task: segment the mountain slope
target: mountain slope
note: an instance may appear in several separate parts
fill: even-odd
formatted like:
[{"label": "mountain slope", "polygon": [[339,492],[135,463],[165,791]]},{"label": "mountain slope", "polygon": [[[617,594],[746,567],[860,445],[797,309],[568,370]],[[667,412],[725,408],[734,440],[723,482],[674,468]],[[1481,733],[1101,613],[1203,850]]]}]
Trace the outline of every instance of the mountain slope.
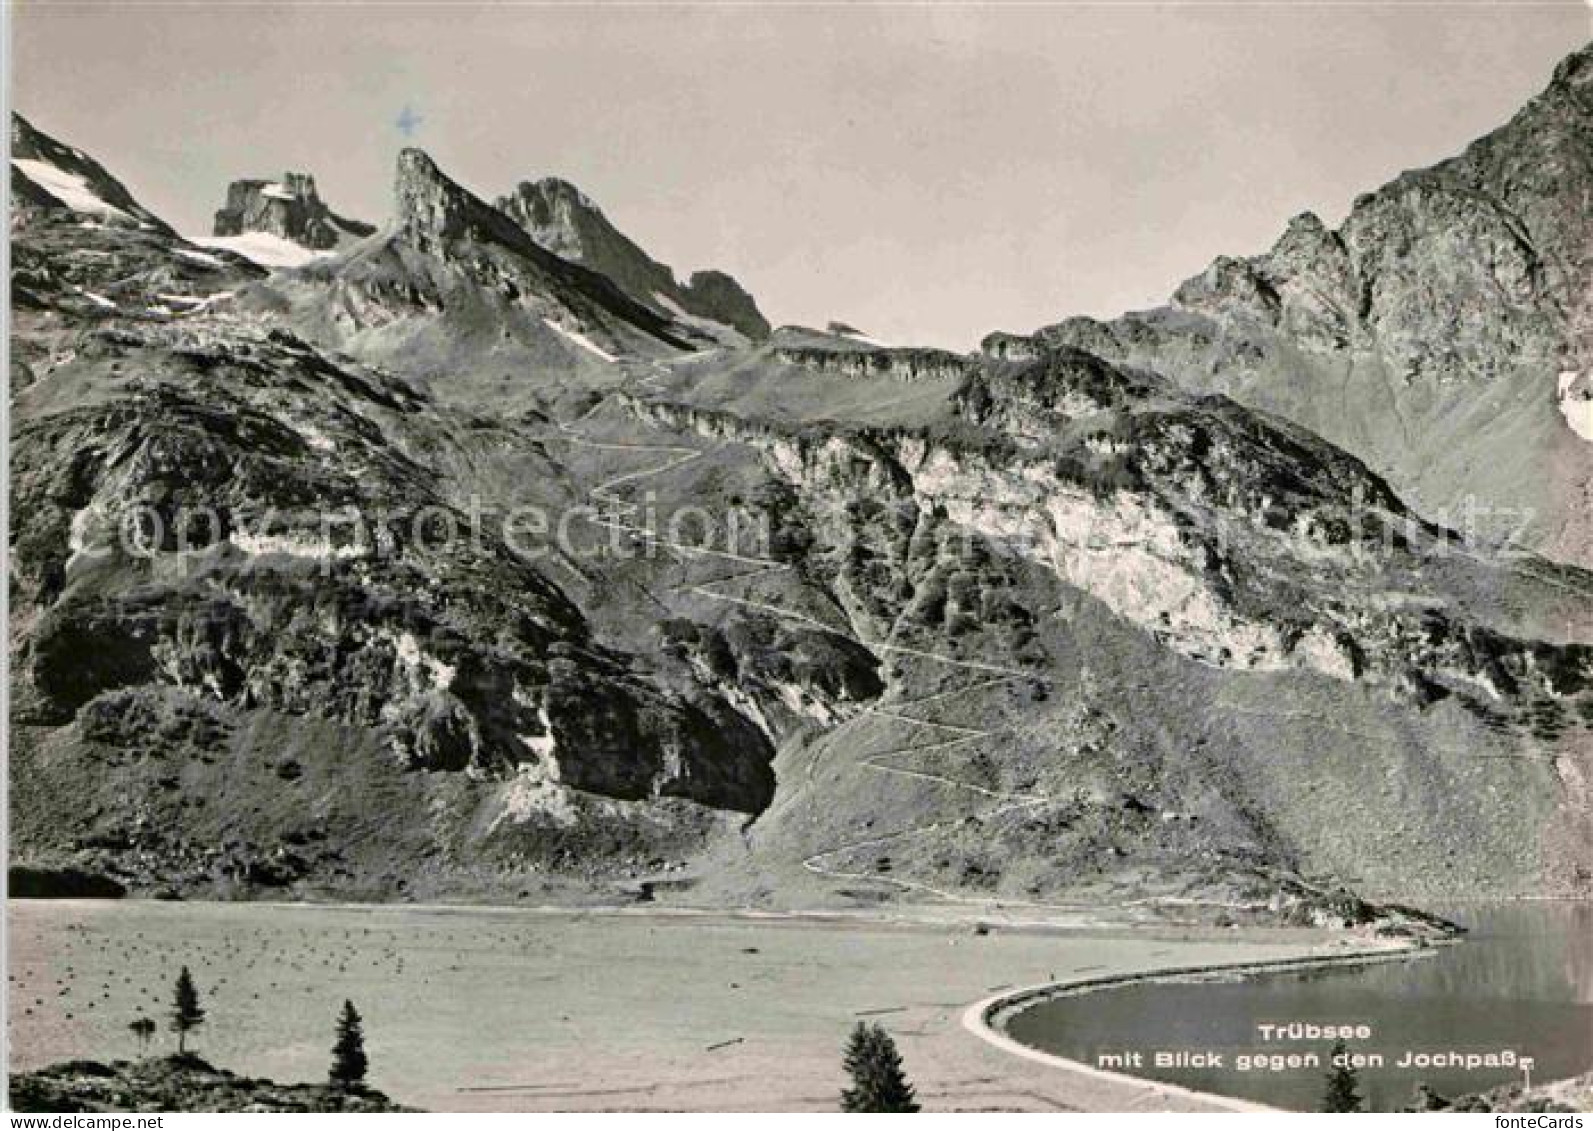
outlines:
[{"label": "mountain slope", "polygon": [[731,276],[715,271],[697,271],[684,285],[678,282],[672,269],[657,262],[610,223],[601,210],[575,186],[554,177],[532,182],[521,182],[510,195],[496,200],[495,206],[522,226],[540,246],[571,262],[578,263],[606,276],[632,298],[663,315],[686,319],[693,318],[730,328],[752,342],[768,338],[771,328],[751,297]]},{"label": "mountain slope", "polygon": [[[1593,841],[1587,820],[1593,576],[1530,559],[1513,565],[1476,558],[1408,511],[1366,467],[1313,436],[1221,398],[1198,398],[1081,353],[1059,352],[1025,365],[989,364],[963,386],[945,423],[911,428],[773,424],[645,395],[621,403],[674,442],[746,445],[793,492],[782,519],[797,531],[789,571],[745,590],[709,561],[690,575],[694,594],[775,606],[819,620],[878,655],[887,677],[882,700],[802,744],[781,746],[774,804],[755,826],[749,858],[725,851],[706,882],[736,895],[793,884],[789,860],[863,898],[869,891],[1054,904],[1064,892],[1101,902],[1232,901],[1263,908],[1278,894],[1278,871],[1345,878],[1385,896],[1586,887]],[[697,601],[692,616],[710,621],[734,612]]]},{"label": "mountain slope", "polygon": [[[184,241],[135,199],[120,182],[91,157],[42,134],[18,115],[13,116],[12,312],[53,310],[92,320],[122,315],[134,317],[190,317],[200,314],[262,274],[256,265],[232,254],[211,252]],[[38,333],[12,335],[12,393],[34,382],[71,349],[65,344],[74,329],[70,321],[34,323]]]},{"label": "mountain slope", "polygon": [[172,235],[170,226],[136,202],[124,186],[93,158],[71,147],[60,144],[34,128],[26,119],[13,111],[11,122],[11,161],[13,194],[21,203],[23,214],[32,209],[65,209],[104,224],[137,227]]},{"label": "mountain slope", "polygon": [[1561,63],[1547,88],[1505,125],[1447,162],[1408,173],[1360,199],[1336,232],[1309,213],[1294,219],[1269,253],[1245,259],[1223,258],[1178,288],[1168,306],[1106,322],[1074,317],[1025,338],[993,334],[985,347],[996,356],[1015,356],[1062,343],[1165,373],[1191,388],[1225,392],[1248,404],[1280,413],[1364,457],[1425,513],[1493,543],[1514,542],[1571,562],[1593,565],[1593,446],[1573,425],[1585,415],[1593,315],[1593,248],[1587,211],[1593,195],[1593,48],[1583,48]]},{"label": "mountain slope", "polygon": [[[466,466],[551,508],[570,498],[565,476],[524,422],[452,412],[398,378],[327,352],[238,308],[258,268],[201,252],[157,230],[77,225],[47,210],[12,232],[26,302],[14,310],[14,353],[24,367],[13,396],[11,831],[14,860],[71,858],[121,874],[132,890],[290,888],[306,881],[359,894],[523,883],[526,868],[603,869],[628,852],[686,852],[729,814],[762,809],[772,790],[769,740],[713,691],[668,683],[643,659],[602,643],[551,572],[583,576],[547,537],[506,530],[502,493],[487,506],[452,469]],[[228,283],[193,305],[156,304],[150,291],[179,270]],[[115,290],[98,279],[140,267]],[[78,277],[116,296],[91,296]]]}]

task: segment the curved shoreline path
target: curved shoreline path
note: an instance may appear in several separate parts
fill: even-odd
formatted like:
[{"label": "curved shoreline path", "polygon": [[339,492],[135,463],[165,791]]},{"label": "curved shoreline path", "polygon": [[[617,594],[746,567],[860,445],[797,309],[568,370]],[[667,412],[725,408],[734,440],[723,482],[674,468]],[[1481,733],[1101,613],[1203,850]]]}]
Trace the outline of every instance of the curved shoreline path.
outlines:
[{"label": "curved shoreline path", "polygon": [[[906,713],[910,709],[1035,677],[1034,673],[1001,665],[961,659],[890,642],[865,640],[849,626],[837,626],[795,609],[722,592],[719,587],[794,570],[790,563],[686,544],[664,538],[632,521],[641,506],[616,493],[616,488],[673,471],[703,457],[705,450],[682,445],[600,442],[584,437],[576,430],[608,402],[602,396],[574,420],[556,422],[561,438],[572,445],[596,451],[653,453],[664,457],[661,462],[605,479],[587,491],[599,514],[594,523],[675,554],[723,560],[753,568],[708,581],[687,583],[680,587],[709,599],[762,612],[853,641],[874,655],[891,654],[912,657],[979,677],[969,684],[882,706],[864,706],[858,713],[923,728],[930,733],[923,742],[912,742],[867,755],[858,764],[866,769],[977,796],[991,803],[977,814],[986,819],[1014,811],[1061,803],[1049,796],[992,789],[933,772],[895,764],[892,760],[924,755],[970,745],[998,736],[1003,731],[945,722]],[[985,907],[1005,906],[1077,912],[1078,906],[1016,899],[995,899],[949,891],[921,881],[829,866],[833,858],[933,833],[953,822],[953,817],[830,847],[802,860],[805,870],[830,879],[883,884],[953,903]],[[663,363],[651,360],[635,384],[655,392],[669,372]],[[818,758],[808,762],[806,778],[811,783]]]},{"label": "curved shoreline path", "polygon": [[1168,1082],[1104,1069],[1019,1042],[1006,1032],[1004,1020],[1058,997],[1105,991],[1130,985],[1200,978],[1210,976],[1227,977],[1346,965],[1359,965],[1407,959],[1416,949],[1413,944],[1401,944],[1323,955],[1318,954],[1253,962],[1235,962],[1161,968],[1092,978],[1050,982],[1019,989],[1007,989],[970,1004],[961,1016],[962,1028],[977,1038],[1009,1054],[1079,1076],[1145,1090],[1145,1100],[1174,1097],[1218,1109],[1239,1112],[1260,1112],[1284,1110],[1251,1100],[1193,1089]]}]

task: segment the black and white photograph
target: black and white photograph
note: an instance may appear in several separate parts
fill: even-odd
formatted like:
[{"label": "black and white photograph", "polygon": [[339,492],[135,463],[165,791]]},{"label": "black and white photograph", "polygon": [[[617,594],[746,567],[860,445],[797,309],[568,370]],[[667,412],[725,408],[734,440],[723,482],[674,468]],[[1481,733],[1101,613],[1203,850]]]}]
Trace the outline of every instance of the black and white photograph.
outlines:
[{"label": "black and white photograph", "polygon": [[1585,0],[713,0],[603,3],[550,0],[9,0],[2,9],[9,141],[6,278],[5,1093],[9,1127],[141,1131],[227,1113],[530,1113],[1077,1114],[1482,1113],[1491,1128],[1581,1128],[1593,1105],[1593,4]]}]

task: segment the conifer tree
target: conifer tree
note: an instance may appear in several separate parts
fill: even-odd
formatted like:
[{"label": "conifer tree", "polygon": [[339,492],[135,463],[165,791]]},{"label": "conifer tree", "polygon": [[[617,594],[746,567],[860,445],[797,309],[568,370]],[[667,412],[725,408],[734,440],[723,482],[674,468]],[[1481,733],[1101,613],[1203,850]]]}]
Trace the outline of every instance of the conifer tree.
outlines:
[{"label": "conifer tree", "polygon": [[1362,1099],[1356,1090],[1358,1077],[1354,1069],[1349,1066],[1346,1046],[1340,1041],[1333,1046],[1332,1060],[1333,1066],[1326,1078],[1327,1084],[1322,1103],[1322,1112],[1345,1113],[1362,1111]]},{"label": "conifer tree", "polygon": [[364,1084],[368,1063],[364,1048],[362,1020],[351,1001],[346,1000],[336,1025],[336,1038],[332,1051],[333,1060],[329,1076],[333,1085],[342,1088],[355,1088]]},{"label": "conifer tree", "polygon": [[841,1108],[843,1112],[918,1112],[920,1108],[914,1097],[914,1089],[905,1078],[899,1053],[891,1037],[882,1027],[859,1022],[850,1035],[844,1054],[844,1066],[852,1081],[852,1086],[842,1091]]},{"label": "conifer tree", "polygon": [[173,1031],[178,1034],[180,1055],[186,1052],[185,1042],[187,1034],[204,1023],[205,1011],[201,1008],[197,991],[188,968],[183,966],[175,987],[175,995],[170,1024]]}]

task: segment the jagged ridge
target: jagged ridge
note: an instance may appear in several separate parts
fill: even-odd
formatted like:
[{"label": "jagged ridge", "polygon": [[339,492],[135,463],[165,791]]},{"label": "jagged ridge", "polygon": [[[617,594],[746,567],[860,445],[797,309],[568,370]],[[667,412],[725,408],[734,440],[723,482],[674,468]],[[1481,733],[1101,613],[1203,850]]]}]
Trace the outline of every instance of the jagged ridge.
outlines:
[{"label": "jagged ridge", "polygon": [[730,276],[718,271],[698,271],[684,284],[679,283],[672,269],[652,259],[644,250],[615,228],[599,208],[575,186],[555,177],[519,183],[512,193],[495,201],[496,207],[521,225],[539,245],[563,258],[605,275],[636,301],[665,315],[685,314],[728,325],[755,342],[767,338],[771,329],[750,295]]}]

